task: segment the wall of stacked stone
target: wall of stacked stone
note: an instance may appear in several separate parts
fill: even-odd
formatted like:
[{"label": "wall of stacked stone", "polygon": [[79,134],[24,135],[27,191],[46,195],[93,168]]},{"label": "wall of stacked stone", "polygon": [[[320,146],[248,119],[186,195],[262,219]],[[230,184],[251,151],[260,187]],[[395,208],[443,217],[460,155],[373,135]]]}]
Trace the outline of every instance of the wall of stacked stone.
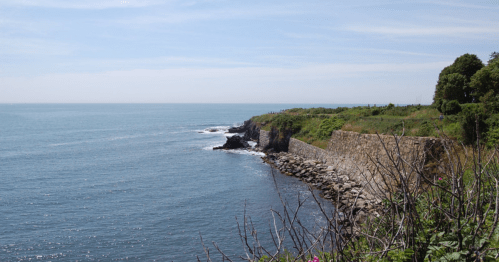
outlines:
[{"label": "wall of stacked stone", "polygon": [[[421,137],[401,137],[397,148],[395,137],[390,135],[362,134],[354,132],[338,130],[333,132],[326,150],[331,156],[327,159],[329,164],[344,172],[347,172],[350,177],[357,180],[364,178],[364,175],[371,175],[375,169],[381,165],[387,167],[393,167],[389,155],[393,158],[397,158],[398,154],[407,162],[421,164],[425,158],[425,153],[428,148],[437,143],[437,138]],[[381,172],[390,172],[387,170],[381,169]]]},{"label": "wall of stacked stone", "polygon": [[291,138],[289,144],[288,152],[298,155],[305,158],[313,160],[317,160],[323,163],[327,164],[332,162],[333,158],[333,154],[325,150],[306,143],[301,141],[297,139]]},{"label": "wall of stacked stone", "polygon": [[[425,156],[424,152],[431,146],[438,142],[436,138],[422,137],[402,137],[399,142],[398,151],[397,149],[394,136],[388,135],[363,134],[347,131],[338,130],[333,132],[330,140],[325,150],[311,145],[293,138],[290,139],[288,152],[295,154],[308,159],[318,160],[329,166],[332,166],[340,175],[348,175],[351,179],[361,183],[374,178],[378,180],[379,177],[371,176],[377,168],[381,165],[388,167],[393,166],[388,155],[396,157],[400,150],[400,156],[410,163],[422,163]],[[269,144],[270,132],[260,130],[260,147],[262,148]],[[380,170],[383,172],[390,172],[387,170]]]}]

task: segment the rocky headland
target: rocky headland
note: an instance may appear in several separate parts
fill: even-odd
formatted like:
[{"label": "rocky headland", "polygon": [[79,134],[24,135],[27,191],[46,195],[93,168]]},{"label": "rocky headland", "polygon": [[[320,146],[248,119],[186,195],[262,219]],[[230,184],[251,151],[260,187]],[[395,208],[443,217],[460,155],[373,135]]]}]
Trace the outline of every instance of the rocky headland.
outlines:
[{"label": "rocky headland", "polygon": [[222,149],[252,149],[248,142],[251,141],[258,142],[259,138],[260,128],[256,127],[258,126],[250,120],[246,120],[244,124],[238,127],[233,127],[228,129],[227,133],[231,133],[242,134],[242,136],[238,135],[234,135],[229,137],[227,137],[227,141],[221,146],[212,148],[215,150]]},{"label": "rocky headland", "polygon": [[[289,143],[291,134],[288,134],[278,139],[279,135],[274,130],[274,134],[270,132],[270,141],[260,141],[260,139],[269,139],[260,136],[260,129],[258,125],[250,120],[246,120],[242,126],[228,129],[228,133],[238,133],[244,135],[236,135],[228,137],[226,143],[222,146],[213,149],[235,149],[242,148],[250,150],[261,151],[265,152],[265,156],[262,157],[263,161],[269,164],[274,168],[287,175],[296,177],[313,188],[321,191],[321,197],[331,201],[341,213],[349,218],[344,220],[346,224],[351,221],[360,222],[364,221],[369,216],[379,216],[379,211],[381,207],[381,202],[373,197],[365,191],[363,185],[357,181],[350,178],[349,174],[343,170],[329,165],[317,159],[308,158],[288,152]],[[248,141],[254,141],[258,143],[254,149],[249,146]]]}]

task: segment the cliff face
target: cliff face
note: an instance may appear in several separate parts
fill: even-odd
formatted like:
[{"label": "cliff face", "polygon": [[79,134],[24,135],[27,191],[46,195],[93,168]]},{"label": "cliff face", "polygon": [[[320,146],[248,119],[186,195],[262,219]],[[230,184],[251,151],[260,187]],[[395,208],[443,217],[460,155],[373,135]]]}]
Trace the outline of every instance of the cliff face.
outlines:
[{"label": "cliff face", "polygon": [[[264,151],[275,152],[288,152],[289,148],[290,141],[292,134],[290,130],[282,132],[279,132],[276,128],[272,128],[270,132],[264,131],[263,132],[268,132],[265,135],[264,142],[260,142],[259,145],[260,148],[263,148]],[[259,132],[259,136],[260,138],[262,134],[262,131]]]},{"label": "cliff face", "polygon": [[242,126],[237,127],[229,128],[228,133],[244,133],[243,139],[247,141],[258,141],[258,140],[260,133],[260,129],[255,123],[250,120],[246,120]]}]

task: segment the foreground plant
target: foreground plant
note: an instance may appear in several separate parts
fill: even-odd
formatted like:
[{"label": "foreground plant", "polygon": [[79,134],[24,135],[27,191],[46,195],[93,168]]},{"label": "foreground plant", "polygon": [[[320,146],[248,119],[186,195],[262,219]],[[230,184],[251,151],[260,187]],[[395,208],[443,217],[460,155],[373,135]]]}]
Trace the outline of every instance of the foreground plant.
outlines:
[{"label": "foreground plant", "polygon": [[[327,213],[314,194],[311,194],[327,223],[319,232],[307,230],[297,217],[304,200],[299,200],[297,208],[291,209],[287,202],[281,198],[283,211],[279,212],[272,210],[274,219],[271,235],[275,245],[269,247],[260,246],[257,231],[245,214],[243,223],[238,226],[245,253],[241,259],[248,261],[297,261],[306,262],[313,258],[312,262],[323,261],[497,261],[499,257],[499,231],[498,227],[499,211],[499,169],[498,148],[485,150],[478,136],[476,146],[466,147],[448,139],[444,139],[437,145],[442,153],[438,157],[439,169],[428,168],[428,160],[435,160],[431,148],[409,162],[401,156],[398,145],[402,137],[394,135],[395,145],[394,149],[384,148],[389,164],[375,157],[371,157],[377,168],[364,177],[377,177],[381,179],[370,180],[368,189],[383,203],[380,217],[369,217],[361,224],[357,224],[358,219],[351,214],[345,214],[335,211]],[[231,260],[215,245],[225,261]],[[284,247],[284,239],[290,240],[292,245]]]}]

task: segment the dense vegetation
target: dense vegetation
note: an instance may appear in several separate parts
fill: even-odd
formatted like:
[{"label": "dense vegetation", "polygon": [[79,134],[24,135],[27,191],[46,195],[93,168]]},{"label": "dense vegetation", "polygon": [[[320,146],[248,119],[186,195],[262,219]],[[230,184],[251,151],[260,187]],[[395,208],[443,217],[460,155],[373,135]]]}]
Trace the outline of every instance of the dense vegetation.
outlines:
[{"label": "dense vegetation", "polygon": [[401,134],[403,133],[408,136],[433,136],[437,137],[441,135],[439,130],[434,128],[437,127],[444,131],[447,135],[456,139],[462,139],[461,124],[460,125],[461,117],[457,115],[452,115],[446,116],[443,120],[439,120],[440,113],[432,106],[413,105],[403,106],[397,106],[390,104],[386,106],[362,106],[350,108],[346,108],[342,107],[333,109],[323,108],[316,108],[306,109],[298,108],[290,109],[278,114],[269,114],[253,117],[252,120],[261,124],[264,130],[269,130],[274,127],[280,130],[292,130],[293,137],[322,148],[326,147],[330,136],[333,130],[355,131],[360,133]]},{"label": "dense vegetation", "polygon": [[452,65],[444,68],[440,74],[436,87],[433,104],[429,106],[416,105],[398,106],[391,104],[384,106],[362,106],[350,108],[343,107],[335,108],[292,108],[277,114],[267,114],[254,117],[252,120],[261,124],[264,130],[275,128],[281,131],[289,131],[293,132],[293,137],[322,148],[327,147],[327,142],[333,130],[355,131],[360,133],[403,134],[407,136],[427,136],[440,137],[445,136],[468,145],[474,143],[477,138],[477,133],[490,149],[499,142],[499,53],[493,52],[486,67],[476,55],[466,54],[456,59]]}]

